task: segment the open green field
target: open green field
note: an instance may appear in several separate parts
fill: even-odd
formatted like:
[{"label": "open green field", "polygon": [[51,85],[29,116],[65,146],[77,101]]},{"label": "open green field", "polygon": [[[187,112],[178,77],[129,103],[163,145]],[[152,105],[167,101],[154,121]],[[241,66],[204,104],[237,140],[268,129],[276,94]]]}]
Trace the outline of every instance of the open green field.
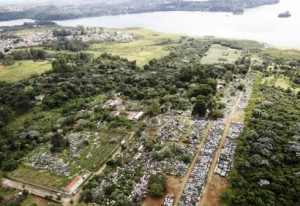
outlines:
[{"label": "open green field", "polygon": [[4,68],[0,69],[0,80],[9,82],[13,82],[27,78],[34,74],[42,74],[43,72],[51,70],[52,68],[51,64],[47,61],[37,62],[35,62],[31,60],[28,60],[24,61],[16,61],[13,65],[5,66]]},{"label": "open green field", "polygon": [[37,170],[29,168],[21,167],[21,165],[18,169],[12,172],[8,173],[8,177],[14,178],[20,180],[21,180],[35,184],[40,185],[51,188],[57,188],[57,189],[65,187],[69,181],[67,178],[63,178],[52,175],[47,172],[39,170]]},{"label": "open green field", "polygon": [[284,89],[288,89],[289,88],[294,91],[296,92],[300,91],[300,88],[294,88],[292,87],[292,83],[288,77],[284,76],[274,77],[276,76],[272,75],[271,76],[263,78],[262,81],[263,84],[267,84],[268,86],[272,86],[279,87]]},{"label": "open green field", "polygon": [[223,46],[218,44],[213,44],[209,50],[201,60],[201,63],[204,64],[208,64],[227,63],[233,63],[241,56],[241,52],[240,50],[232,49],[228,47]]},{"label": "open green field", "polygon": [[132,61],[136,60],[138,66],[141,67],[147,63],[154,58],[159,59],[169,54],[164,45],[157,44],[161,41],[170,39],[171,40],[175,40],[179,39],[179,36],[168,34],[160,33],[144,29],[125,29],[123,30],[105,29],[105,33],[106,32],[122,31],[128,33],[132,33],[134,37],[134,41],[126,43],[97,43],[92,45],[89,51],[90,52],[97,56],[105,52],[111,53],[128,59]]},{"label": "open green field", "polygon": [[262,50],[261,54],[265,54],[266,53],[272,55],[270,56],[277,58],[275,57],[286,58],[300,58],[300,51],[298,50],[284,50],[272,48],[267,48],[263,50]]}]

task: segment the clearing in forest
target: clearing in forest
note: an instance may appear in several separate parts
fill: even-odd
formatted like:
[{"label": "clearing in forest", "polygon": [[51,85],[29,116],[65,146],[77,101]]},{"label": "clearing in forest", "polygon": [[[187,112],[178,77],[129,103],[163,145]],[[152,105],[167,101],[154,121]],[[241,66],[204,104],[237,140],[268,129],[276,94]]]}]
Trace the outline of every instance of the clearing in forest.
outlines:
[{"label": "clearing in forest", "polygon": [[16,61],[13,65],[9,65],[7,66],[3,69],[0,68],[0,80],[2,81],[13,82],[28,78],[32,75],[36,74],[38,75],[43,73],[52,69],[50,62],[46,61],[39,61],[35,62],[31,60],[25,60],[23,61]]},{"label": "clearing in forest", "polygon": [[130,42],[122,43],[113,43],[109,42],[103,43],[98,43],[92,44],[88,51],[92,53],[97,56],[105,52],[110,53],[114,55],[118,55],[123,58],[126,58],[131,61],[135,60],[138,66],[142,67],[146,64],[152,59],[159,59],[166,56],[170,53],[165,47],[164,42],[174,41],[180,37],[173,35],[155,32],[149,30],[143,29],[136,29],[123,29],[125,30],[120,29],[116,30],[110,29],[105,29],[105,32],[112,32],[121,31],[129,34],[133,34],[134,40]]},{"label": "clearing in forest", "polygon": [[207,64],[228,63],[234,63],[241,55],[241,51],[239,50],[234,49],[217,44],[213,44],[205,55],[201,60],[202,65],[203,64]]}]

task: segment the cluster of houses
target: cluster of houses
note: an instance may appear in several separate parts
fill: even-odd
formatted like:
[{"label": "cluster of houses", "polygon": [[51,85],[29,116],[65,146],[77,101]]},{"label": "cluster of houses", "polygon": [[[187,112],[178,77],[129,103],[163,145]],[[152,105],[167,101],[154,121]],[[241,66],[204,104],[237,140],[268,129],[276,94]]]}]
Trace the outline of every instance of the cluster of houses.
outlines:
[{"label": "cluster of houses", "polygon": [[71,35],[66,37],[67,39],[72,40],[74,39],[83,41],[84,42],[116,42],[120,43],[133,41],[134,40],[133,35],[124,33],[117,31],[119,32],[114,32],[112,33],[108,32],[94,33],[90,33],[82,35]]},{"label": "cluster of houses", "polygon": [[42,32],[38,32],[22,36],[23,37],[17,38],[10,38],[5,40],[1,40],[0,43],[0,52],[5,53],[5,52],[9,52],[16,48],[24,47],[28,47],[37,46],[42,44],[46,42],[53,41],[57,40],[57,37],[54,37],[53,32],[50,30],[49,30]]},{"label": "cluster of houses", "polygon": [[[36,46],[41,45],[44,43],[58,40],[58,37],[54,36],[53,31],[51,30],[47,30],[45,31],[33,33],[26,35],[24,35],[19,38],[11,38],[5,39],[0,41],[0,52],[4,53],[9,52],[15,49],[15,48],[28,47]],[[66,39],[71,40],[80,40],[84,42],[115,42],[120,43],[133,41],[134,39],[132,34],[127,34],[123,32],[109,32],[91,33],[83,34],[77,33],[73,33],[71,32],[69,36],[65,37]]]},{"label": "cluster of houses", "polygon": [[200,143],[203,138],[205,129],[208,123],[208,120],[195,120],[192,126],[192,130],[190,135],[186,136],[184,140],[185,143],[196,144]]}]

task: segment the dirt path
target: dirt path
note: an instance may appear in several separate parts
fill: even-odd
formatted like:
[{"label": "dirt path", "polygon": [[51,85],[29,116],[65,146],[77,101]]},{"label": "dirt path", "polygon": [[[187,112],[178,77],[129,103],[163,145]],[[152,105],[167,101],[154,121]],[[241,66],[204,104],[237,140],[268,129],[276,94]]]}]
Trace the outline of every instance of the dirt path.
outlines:
[{"label": "dirt path", "polygon": [[226,140],[230,125],[236,114],[235,114],[238,110],[237,111],[237,106],[242,98],[243,92],[241,92],[230,113],[227,120],[222,137],[219,144],[218,148],[215,153],[208,173],[206,185],[201,197],[198,205],[201,206],[219,206],[220,204],[220,197],[221,193],[226,187],[228,183],[227,179],[226,178],[222,178],[218,175],[214,174],[214,170],[216,166],[218,159],[219,155]]},{"label": "dirt path", "polygon": [[174,205],[178,205],[179,203],[180,198],[183,192],[184,188],[191,173],[193,169],[199,155],[201,150],[203,147],[207,136],[210,128],[212,124],[212,122],[210,121],[206,128],[204,136],[201,142],[199,143],[198,148],[195,154],[194,158],[187,171],[186,174],[183,179],[182,182],[181,186],[180,191],[176,197],[175,195]]},{"label": "dirt path", "polygon": [[5,178],[3,178],[2,181],[2,185],[6,187],[14,188],[19,190],[23,190],[24,189],[29,191],[29,193],[31,193],[37,196],[42,197],[51,196],[55,198],[56,200],[57,196],[56,192],[50,191],[52,190],[47,190],[47,189],[32,185],[26,184],[27,183],[22,183],[17,181]]}]

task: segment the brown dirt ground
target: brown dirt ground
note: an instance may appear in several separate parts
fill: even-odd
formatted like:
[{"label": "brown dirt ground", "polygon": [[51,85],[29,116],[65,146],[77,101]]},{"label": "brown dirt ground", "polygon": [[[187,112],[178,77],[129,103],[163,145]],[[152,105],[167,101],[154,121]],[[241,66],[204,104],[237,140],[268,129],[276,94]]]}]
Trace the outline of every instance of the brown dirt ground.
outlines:
[{"label": "brown dirt ground", "polygon": [[32,195],[31,198],[32,198],[32,202],[37,204],[39,206],[48,206],[49,204],[50,202],[51,204],[52,205],[57,206],[60,204],[50,201],[49,201],[43,198],[37,197],[39,196]]},{"label": "brown dirt ground", "polygon": [[6,67],[4,65],[0,64],[0,70],[4,69]]},{"label": "brown dirt ground", "polygon": [[[165,195],[165,196],[168,194],[174,194],[175,196],[175,197],[180,193],[182,185],[183,179],[183,177],[173,176],[168,175],[167,178],[168,178],[167,183],[168,181],[168,186],[167,191]],[[144,203],[143,202],[143,206],[160,206],[163,204],[164,198],[155,198],[147,197]]]},{"label": "brown dirt ground", "polygon": [[221,197],[220,195],[225,188],[226,188],[228,184],[228,180],[219,176],[214,174],[211,180],[206,186],[200,201],[199,206],[220,206],[221,204]]},{"label": "brown dirt ground", "polygon": [[245,115],[245,111],[243,110],[236,110],[232,116],[232,122],[244,122]]},{"label": "brown dirt ground", "polygon": [[148,136],[151,137],[155,137],[159,130],[160,129],[155,128],[151,128],[153,129],[150,129],[146,132],[148,132]]}]

